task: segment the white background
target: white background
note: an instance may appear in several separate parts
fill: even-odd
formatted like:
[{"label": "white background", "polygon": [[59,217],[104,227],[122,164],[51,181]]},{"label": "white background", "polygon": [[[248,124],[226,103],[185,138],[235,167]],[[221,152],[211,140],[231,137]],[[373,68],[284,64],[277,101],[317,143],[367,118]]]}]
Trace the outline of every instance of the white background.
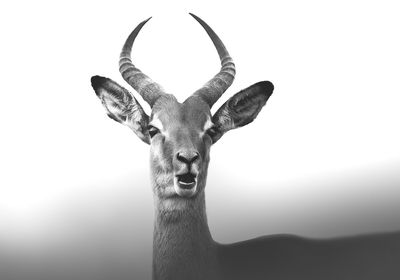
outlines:
[{"label": "white background", "polygon": [[[149,177],[148,148],[129,129],[109,119],[89,84],[91,75],[108,76],[128,88],[118,71],[118,56],[123,43],[130,31],[141,21],[153,15],[136,40],[133,51],[134,62],[138,67],[182,101],[220,70],[218,56],[204,30],[187,12],[193,12],[206,21],[221,37],[236,63],[237,75],[234,84],[214,107],[213,112],[232,94],[260,80],[271,80],[275,86],[274,93],[255,122],[243,128],[228,133],[212,148],[207,189],[207,203],[210,228],[217,242],[232,242],[272,233],[291,233],[316,237],[326,237],[382,231],[400,230],[400,134],[399,130],[400,110],[400,64],[399,9],[395,1],[205,1],[194,4],[187,1],[64,1],[14,1],[0,6],[1,43],[0,62],[1,79],[0,198],[0,241],[19,248],[47,245],[55,241],[59,244],[76,244],[78,238],[85,240],[104,235],[109,243],[135,247],[137,259],[150,258],[153,211]],[[148,112],[148,106],[134,93]]]}]

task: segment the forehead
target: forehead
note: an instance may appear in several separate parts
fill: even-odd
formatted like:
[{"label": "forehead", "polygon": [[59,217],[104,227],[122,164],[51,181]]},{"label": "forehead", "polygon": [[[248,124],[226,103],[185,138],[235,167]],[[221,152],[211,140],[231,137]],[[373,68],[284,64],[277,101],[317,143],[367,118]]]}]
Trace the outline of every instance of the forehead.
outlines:
[{"label": "forehead", "polygon": [[211,117],[210,108],[204,101],[197,97],[189,97],[184,103],[179,103],[173,95],[166,95],[159,98],[152,108],[151,119],[152,121],[157,119],[161,122],[164,128],[173,126],[177,124],[182,125],[187,125],[194,128],[202,128],[206,122],[210,121]]}]

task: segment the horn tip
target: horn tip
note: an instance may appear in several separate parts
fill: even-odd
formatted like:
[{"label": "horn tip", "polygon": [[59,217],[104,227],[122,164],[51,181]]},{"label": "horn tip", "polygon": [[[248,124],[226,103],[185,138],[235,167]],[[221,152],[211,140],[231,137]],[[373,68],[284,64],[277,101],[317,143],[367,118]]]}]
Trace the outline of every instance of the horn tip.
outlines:
[{"label": "horn tip", "polygon": [[197,20],[199,17],[194,14],[190,12],[189,11],[189,15],[190,15]]}]

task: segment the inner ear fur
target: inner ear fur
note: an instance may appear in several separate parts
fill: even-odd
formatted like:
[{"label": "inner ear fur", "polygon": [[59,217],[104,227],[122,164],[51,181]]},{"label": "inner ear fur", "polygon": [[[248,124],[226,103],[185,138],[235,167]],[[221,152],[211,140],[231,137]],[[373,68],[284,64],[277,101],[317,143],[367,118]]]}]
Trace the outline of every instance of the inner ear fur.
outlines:
[{"label": "inner ear fur", "polygon": [[147,130],[149,119],[148,115],[144,111],[142,107],[129,91],[118,84],[111,79],[99,76],[93,76],[91,79],[92,86],[107,112],[107,114],[110,118],[131,128],[144,142],[148,143],[150,142]]},{"label": "inner ear fur", "polygon": [[216,142],[223,134],[232,129],[238,128],[250,123],[254,120],[272,94],[274,87],[272,83],[268,81],[261,81],[239,92],[226,101],[213,116],[212,120],[215,126],[214,128],[215,132],[213,138],[213,142]]}]

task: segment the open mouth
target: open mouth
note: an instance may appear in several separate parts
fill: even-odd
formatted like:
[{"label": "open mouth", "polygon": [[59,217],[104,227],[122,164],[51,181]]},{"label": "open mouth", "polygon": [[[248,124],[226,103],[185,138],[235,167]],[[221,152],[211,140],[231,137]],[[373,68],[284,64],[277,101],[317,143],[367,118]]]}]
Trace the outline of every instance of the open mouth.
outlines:
[{"label": "open mouth", "polygon": [[196,185],[196,175],[189,172],[188,173],[176,176],[177,182],[180,188],[188,190],[194,188]]},{"label": "open mouth", "polygon": [[174,189],[177,195],[181,197],[185,197],[187,198],[195,196],[195,195],[197,191],[197,174],[194,174],[190,172],[183,174],[175,175],[174,182]]}]

